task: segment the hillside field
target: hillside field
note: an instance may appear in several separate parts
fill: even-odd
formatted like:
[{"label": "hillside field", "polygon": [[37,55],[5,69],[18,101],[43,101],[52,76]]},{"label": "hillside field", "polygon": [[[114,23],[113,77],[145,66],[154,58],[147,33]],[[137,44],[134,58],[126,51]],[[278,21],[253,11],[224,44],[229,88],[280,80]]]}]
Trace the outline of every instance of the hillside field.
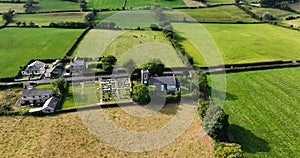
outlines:
[{"label": "hillside field", "polygon": [[228,4],[235,3],[234,0],[206,0],[206,3],[209,4]]},{"label": "hillside field", "polygon": [[225,112],[229,114],[230,127],[230,131],[233,135],[236,142],[240,144],[248,157],[299,157],[300,135],[299,129],[300,125],[299,115],[300,109],[299,102],[300,104],[299,92],[300,86],[299,79],[300,68],[287,68],[283,69],[279,69],[269,70],[227,74],[227,98],[223,107]]},{"label": "hillside field", "polygon": [[[21,13],[19,12],[24,12],[25,8],[23,8],[23,5],[25,4],[19,4],[5,3],[0,3],[0,13],[2,13],[6,12],[10,9],[12,9],[16,11],[14,12]],[[2,19],[2,16],[1,17]]]},{"label": "hillside field", "polygon": [[19,28],[6,28],[0,30],[0,54],[2,58],[0,60],[0,67],[3,69],[0,73],[0,78],[5,77],[12,77],[16,75],[18,71],[20,66],[24,66],[29,60],[34,59],[51,59],[60,58],[64,56],[66,52],[70,47],[75,40],[83,31],[82,29],[50,29],[46,28],[34,29],[29,28],[25,29]]},{"label": "hillside field", "polygon": [[80,6],[78,2],[74,2],[63,0],[38,0],[39,3],[34,6],[36,7],[32,10],[35,12],[56,11],[61,10],[80,10]]},{"label": "hillside field", "polygon": [[[285,60],[299,60],[300,50],[299,46],[300,42],[299,38],[300,32],[287,29],[265,24],[207,24],[203,24],[203,25],[211,36],[220,50],[222,56],[225,63],[237,63],[260,62],[264,61]],[[182,44],[188,53],[193,57],[197,65],[205,65],[205,63],[200,63],[204,60],[198,55],[200,53],[190,44],[185,44],[189,42],[184,41],[183,39]],[[189,30],[197,30],[198,24],[184,24],[183,30],[184,28],[187,32]],[[183,24],[177,23],[172,23],[174,28],[182,26]],[[196,31],[194,39],[197,39],[197,31]],[[180,35],[184,36],[185,35],[179,32]]]}]

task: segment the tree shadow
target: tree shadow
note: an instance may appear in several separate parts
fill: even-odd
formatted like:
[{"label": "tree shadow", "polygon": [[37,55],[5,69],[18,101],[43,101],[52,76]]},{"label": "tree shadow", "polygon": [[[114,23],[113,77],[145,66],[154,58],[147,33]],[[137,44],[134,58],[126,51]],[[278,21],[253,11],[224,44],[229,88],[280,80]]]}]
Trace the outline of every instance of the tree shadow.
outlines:
[{"label": "tree shadow", "polygon": [[235,124],[230,124],[229,129],[230,133],[233,135],[235,142],[241,145],[243,150],[248,153],[266,152],[270,151],[269,143],[263,139],[258,137],[249,130],[245,129],[245,128]]}]

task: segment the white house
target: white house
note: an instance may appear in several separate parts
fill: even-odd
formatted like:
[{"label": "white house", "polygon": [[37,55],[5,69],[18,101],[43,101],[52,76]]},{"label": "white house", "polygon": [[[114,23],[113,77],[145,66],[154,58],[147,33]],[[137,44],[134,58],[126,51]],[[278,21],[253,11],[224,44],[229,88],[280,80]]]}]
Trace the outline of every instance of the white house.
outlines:
[{"label": "white house", "polygon": [[52,97],[50,98],[46,101],[42,107],[31,109],[28,111],[31,113],[38,112],[42,111],[40,112],[47,113],[54,113],[58,104],[59,100],[60,99],[56,97]]},{"label": "white house", "polygon": [[22,102],[25,104],[29,104],[42,103],[46,101],[48,99],[53,96],[54,93],[52,89],[50,88],[44,88],[42,89],[24,89],[22,93]]},{"label": "white house", "polygon": [[44,73],[46,68],[46,64],[40,61],[36,61],[32,63],[26,66],[28,67],[23,71],[21,71],[21,73],[23,76],[36,75],[40,75]]}]

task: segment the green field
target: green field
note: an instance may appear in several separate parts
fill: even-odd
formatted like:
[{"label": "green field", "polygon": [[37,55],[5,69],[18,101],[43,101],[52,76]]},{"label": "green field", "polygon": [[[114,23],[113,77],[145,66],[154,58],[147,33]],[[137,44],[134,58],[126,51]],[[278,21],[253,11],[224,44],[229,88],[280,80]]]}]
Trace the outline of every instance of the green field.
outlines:
[{"label": "green field", "polygon": [[43,26],[47,26],[52,22],[58,23],[59,22],[83,22],[83,17],[85,13],[83,12],[78,13],[72,12],[66,12],[64,13],[54,13],[36,14],[16,14],[13,19],[13,23],[12,21],[9,25],[17,25],[14,23],[19,22],[26,22],[28,25],[30,22],[34,22],[37,25]]},{"label": "green field", "polygon": [[32,29],[28,28],[26,29],[12,28],[0,29],[0,54],[2,57],[0,61],[0,67],[3,69],[0,73],[0,77],[11,77],[16,75],[18,71],[20,66],[24,66],[30,59],[36,59],[59,58],[63,57],[68,49],[75,40],[82,32],[84,30],[78,29]]},{"label": "green field", "polygon": [[111,11],[108,11],[104,12],[99,12],[96,14],[95,21],[98,22],[99,22],[113,15],[119,13],[117,12]]},{"label": "green field", "polygon": [[206,3],[209,4],[228,4],[235,3],[235,1],[233,0],[206,0]]},{"label": "green field", "polygon": [[[171,8],[176,7],[184,7],[185,5],[183,1],[181,0],[166,1],[164,0],[150,0],[152,1],[146,0],[127,0],[126,8],[134,7],[133,8],[139,7],[150,6],[159,5],[165,7]],[[114,9],[119,8],[120,10],[123,6],[124,2],[124,0],[87,0],[88,4],[88,8],[98,9],[102,9],[107,8]]]},{"label": "green field", "polygon": [[32,10],[35,12],[41,12],[50,11],[67,10],[80,10],[80,8],[79,3],[75,2],[68,1],[62,0],[39,0],[39,3],[34,7],[36,8]]},{"label": "green field", "polygon": [[[241,25],[233,24],[205,24],[203,25],[212,37],[215,42],[220,50],[222,56],[225,63],[237,63],[260,62],[264,61],[285,60],[295,60],[299,59],[300,53],[300,48],[298,47],[300,43],[300,32],[287,29],[265,24],[239,24]],[[183,29],[186,31],[195,30],[194,37],[196,41],[201,33],[197,34],[197,29],[199,26],[199,24],[188,24],[172,23],[174,28],[184,25]],[[183,43],[182,43],[190,55],[200,62],[203,59],[198,59],[196,54],[200,54],[193,47],[187,46]],[[206,65],[201,63],[200,65]],[[184,36],[181,32],[180,34]]]},{"label": "green field", "polygon": [[229,114],[230,127],[230,131],[233,135],[237,143],[241,144],[243,149],[246,153],[246,157],[299,157],[300,135],[299,130],[300,124],[299,119],[300,105],[299,91],[300,89],[299,76],[300,68],[287,68],[285,69],[279,69],[238,73],[227,74],[227,99],[223,107],[225,112]]},{"label": "green field", "polygon": [[[250,22],[254,22],[258,20],[253,19],[247,14],[240,9],[233,5],[229,5],[231,6],[223,6],[210,8],[192,9],[183,9],[172,11],[165,11],[166,17],[168,20],[175,21],[183,21],[183,18],[186,17],[186,21],[190,21],[207,22],[235,22],[239,21]],[[192,20],[187,16],[191,16],[193,18]]]},{"label": "green field", "polygon": [[0,3],[0,13],[2,13],[6,12],[10,9],[16,10],[14,11],[16,12],[20,12],[18,13],[23,12],[24,12],[25,9],[23,7],[24,4],[19,4],[5,3]]}]

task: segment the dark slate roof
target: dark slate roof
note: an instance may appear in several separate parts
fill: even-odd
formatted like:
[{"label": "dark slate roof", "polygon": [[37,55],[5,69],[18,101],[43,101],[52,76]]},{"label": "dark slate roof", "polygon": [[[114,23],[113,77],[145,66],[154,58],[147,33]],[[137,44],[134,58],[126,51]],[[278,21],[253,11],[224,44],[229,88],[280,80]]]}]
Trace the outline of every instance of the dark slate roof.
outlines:
[{"label": "dark slate roof", "polygon": [[40,61],[36,61],[28,65],[26,69],[24,70],[38,70],[45,67],[45,63],[44,63]]},{"label": "dark slate roof", "polygon": [[24,89],[22,93],[22,96],[30,97],[34,96],[49,95],[54,92],[53,91],[51,88],[44,88],[42,89]]},{"label": "dark slate roof", "polygon": [[59,98],[55,97],[51,97],[53,98],[49,98],[51,99],[48,105],[46,106],[51,107],[55,109],[59,101]]},{"label": "dark slate roof", "polygon": [[165,76],[161,77],[151,77],[149,80],[149,84],[154,85],[152,84],[158,83],[162,84],[175,85],[176,83],[175,77],[171,76]]}]

